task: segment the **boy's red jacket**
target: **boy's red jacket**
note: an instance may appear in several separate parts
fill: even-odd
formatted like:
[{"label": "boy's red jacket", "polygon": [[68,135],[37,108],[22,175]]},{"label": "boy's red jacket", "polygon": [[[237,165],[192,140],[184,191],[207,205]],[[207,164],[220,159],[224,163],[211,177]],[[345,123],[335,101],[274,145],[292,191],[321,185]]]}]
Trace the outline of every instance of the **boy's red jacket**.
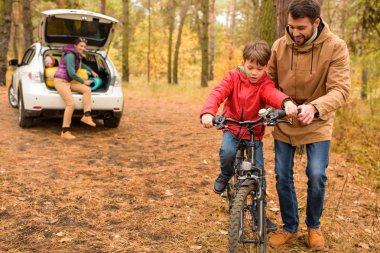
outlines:
[{"label": "boy's red jacket", "polygon": [[[264,73],[257,83],[251,83],[242,71],[238,67],[237,69],[230,71],[226,77],[212,90],[204,106],[201,111],[200,115],[206,114],[210,114],[215,116],[221,103],[226,99],[222,113],[226,112],[224,116],[230,118],[241,121],[258,119],[258,111],[266,106],[264,105],[269,105],[280,110],[283,100],[290,97],[275,88],[274,84],[268,77],[266,73]],[[239,139],[246,129],[239,126],[232,123],[228,123],[228,129]],[[255,127],[257,135],[254,139],[261,140],[264,134],[264,127]],[[244,135],[243,139],[249,140],[249,134],[248,132]]]}]

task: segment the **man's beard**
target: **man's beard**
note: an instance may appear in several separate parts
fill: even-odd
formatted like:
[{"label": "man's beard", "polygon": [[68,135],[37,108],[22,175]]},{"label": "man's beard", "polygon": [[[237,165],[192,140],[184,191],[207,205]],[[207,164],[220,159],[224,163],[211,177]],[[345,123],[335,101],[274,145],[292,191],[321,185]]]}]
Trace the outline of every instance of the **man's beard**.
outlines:
[{"label": "man's beard", "polygon": [[294,42],[296,42],[297,45],[300,46],[304,45],[314,34],[315,30],[315,26],[313,24],[312,28],[312,32],[308,35],[310,36],[305,37],[304,35],[298,36],[299,37],[303,38],[303,42],[299,44],[296,41],[296,39],[293,35],[292,38]]}]

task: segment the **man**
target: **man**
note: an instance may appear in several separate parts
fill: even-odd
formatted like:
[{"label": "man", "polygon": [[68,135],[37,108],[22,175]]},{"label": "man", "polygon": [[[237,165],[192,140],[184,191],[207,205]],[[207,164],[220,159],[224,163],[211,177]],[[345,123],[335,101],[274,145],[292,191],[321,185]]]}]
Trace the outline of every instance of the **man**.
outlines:
[{"label": "man", "polygon": [[269,238],[269,243],[273,246],[279,246],[297,241],[299,223],[298,208],[293,176],[294,155],[296,146],[306,145],[307,155],[307,161],[306,174],[308,178],[306,221],[308,228],[308,245],[314,249],[323,249],[325,243],[320,227],[320,219],[322,214],[327,177],[325,171],[329,161],[329,149],[332,132],[335,110],[345,104],[348,98],[350,89],[349,55],[346,43],[330,32],[329,28],[320,17],[320,5],[317,0],[293,0],[288,7],[288,25],[284,36],[276,41],[272,48],[272,55],[268,68],[268,73],[279,89],[292,98],[298,105],[300,112],[298,116],[292,119],[292,124],[279,124],[275,129],[273,134],[275,141],[275,161],[276,187],[279,198],[281,214],[284,226],[283,230]]}]

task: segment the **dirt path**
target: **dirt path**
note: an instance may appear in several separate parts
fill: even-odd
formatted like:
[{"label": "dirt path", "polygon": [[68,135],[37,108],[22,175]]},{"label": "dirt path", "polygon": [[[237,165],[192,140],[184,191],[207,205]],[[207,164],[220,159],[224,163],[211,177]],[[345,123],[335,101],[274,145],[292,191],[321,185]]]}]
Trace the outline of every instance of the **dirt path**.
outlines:
[{"label": "dirt path", "polygon": [[[197,99],[184,93],[164,92],[129,88],[125,90],[125,114],[118,129],[107,129],[101,126],[94,129],[82,125],[75,120],[72,131],[78,138],[73,142],[62,141],[59,136],[61,120],[42,120],[33,129],[20,129],[17,124],[17,111],[8,105],[6,88],[0,86],[0,252],[226,252],[228,215],[225,201],[212,192],[212,183],[218,172],[218,151],[222,135],[215,130],[204,129],[199,125],[198,115],[204,95]],[[329,252],[379,252],[379,217],[378,190],[367,184],[367,174],[355,166],[346,163],[342,157],[332,154],[328,171],[329,179],[323,221]],[[265,138],[265,150],[269,199],[268,213],[280,226],[281,222],[274,184],[272,141],[268,133]],[[305,157],[297,161],[295,177],[301,216],[301,232],[305,233],[305,177],[302,167],[305,163]],[[277,252],[307,252],[302,236],[296,245],[282,249]]]}]

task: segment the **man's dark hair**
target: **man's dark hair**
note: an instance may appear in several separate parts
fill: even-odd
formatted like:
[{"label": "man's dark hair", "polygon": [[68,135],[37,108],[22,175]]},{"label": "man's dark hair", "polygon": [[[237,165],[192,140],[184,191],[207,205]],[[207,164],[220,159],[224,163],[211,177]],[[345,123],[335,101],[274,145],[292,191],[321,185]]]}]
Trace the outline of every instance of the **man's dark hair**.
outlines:
[{"label": "man's dark hair", "polygon": [[306,17],[309,18],[310,22],[313,23],[316,19],[320,17],[320,13],[321,7],[320,3],[316,0],[292,0],[288,7],[288,12],[292,17],[293,19],[297,19]]}]

